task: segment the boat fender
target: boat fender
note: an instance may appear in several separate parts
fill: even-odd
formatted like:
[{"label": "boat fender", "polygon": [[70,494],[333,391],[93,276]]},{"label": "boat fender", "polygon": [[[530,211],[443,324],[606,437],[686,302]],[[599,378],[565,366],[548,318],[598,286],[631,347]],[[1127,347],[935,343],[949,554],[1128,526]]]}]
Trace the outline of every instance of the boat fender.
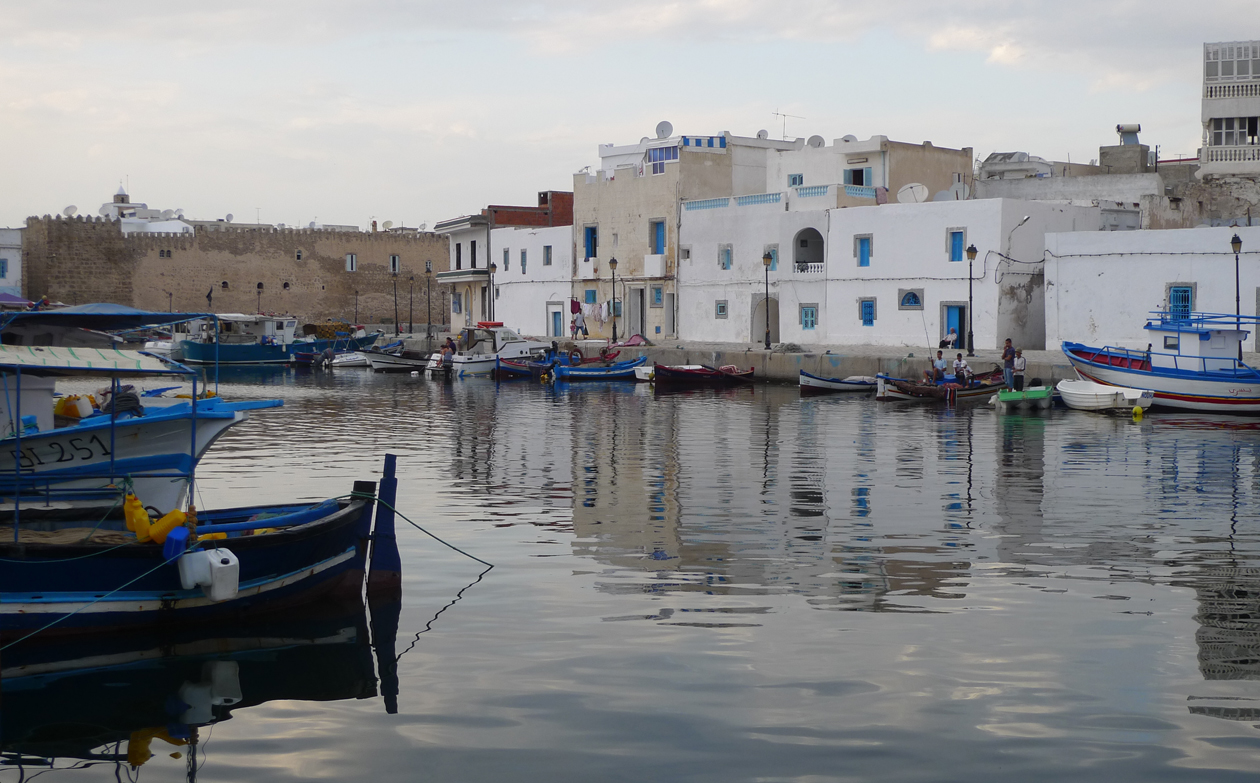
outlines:
[{"label": "boat fender", "polygon": [[199,586],[210,600],[216,602],[227,600],[236,596],[239,588],[239,560],[229,549],[220,548],[211,550],[201,550],[184,554],[179,560],[179,567],[181,584],[187,591]]},{"label": "boat fender", "polygon": [[582,353],[578,348],[573,348],[569,354],[569,361],[572,366],[577,366],[581,364],[584,357]]},{"label": "boat fender", "polygon": [[1143,408],[1137,405],[1135,405],[1132,412],[1132,420],[1135,422],[1140,422],[1143,418],[1144,415]]}]

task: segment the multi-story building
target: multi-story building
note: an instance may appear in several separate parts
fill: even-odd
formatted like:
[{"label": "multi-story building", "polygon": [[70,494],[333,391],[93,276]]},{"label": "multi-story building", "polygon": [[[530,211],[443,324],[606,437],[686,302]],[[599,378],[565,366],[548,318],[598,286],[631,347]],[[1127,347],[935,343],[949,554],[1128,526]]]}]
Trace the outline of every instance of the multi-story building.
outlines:
[{"label": "multi-story building", "polygon": [[1260,40],[1204,43],[1202,109],[1203,145],[1200,151],[1201,179],[1242,175],[1253,177],[1260,174]]},{"label": "multi-story building", "polygon": [[0,228],[0,294],[6,294],[13,297],[21,297],[22,247],[23,228]]},{"label": "multi-story building", "polygon": [[[545,191],[538,193],[538,206],[489,205],[478,213],[441,221],[434,226],[434,232],[449,237],[449,269],[438,275],[439,282],[452,286],[451,305],[452,327],[457,328],[480,321],[503,320],[495,311],[496,305],[490,294],[491,279],[501,262],[501,249],[495,245],[496,229],[504,227],[522,227],[547,228],[573,225],[573,194],[568,192]],[[505,321],[509,326],[528,333],[534,331],[521,324]],[[529,311],[530,305],[522,303],[522,311]],[[517,290],[524,294],[527,289],[508,289]]]},{"label": "multi-story building", "polygon": [[572,262],[572,231],[569,225],[549,227],[521,226],[495,229],[491,233],[491,241],[498,258],[492,281],[495,298],[493,312],[495,319],[527,335],[538,336],[565,337],[569,335]]}]

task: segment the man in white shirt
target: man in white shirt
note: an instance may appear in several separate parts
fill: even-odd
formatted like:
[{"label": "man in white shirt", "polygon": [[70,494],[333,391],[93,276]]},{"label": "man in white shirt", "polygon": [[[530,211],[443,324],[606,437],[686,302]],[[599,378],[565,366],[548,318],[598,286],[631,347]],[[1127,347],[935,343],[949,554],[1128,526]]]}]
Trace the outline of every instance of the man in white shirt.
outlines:
[{"label": "man in white shirt", "polygon": [[970,385],[972,377],[972,372],[962,353],[958,353],[956,358],[953,363],[953,369],[956,380],[956,382],[962,385]]},{"label": "man in white shirt", "polygon": [[1026,360],[1022,354],[1022,349],[1016,349],[1012,367],[1013,371],[1014,391],[1022,391],[1024,387],[1024,383],[1026,364]]}]

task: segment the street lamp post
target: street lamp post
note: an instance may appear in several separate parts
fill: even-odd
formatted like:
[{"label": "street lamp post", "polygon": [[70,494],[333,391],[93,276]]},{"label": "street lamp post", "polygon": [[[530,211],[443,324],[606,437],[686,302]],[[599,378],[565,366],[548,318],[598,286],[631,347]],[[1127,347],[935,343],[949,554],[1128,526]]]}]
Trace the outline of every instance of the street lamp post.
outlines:
[{"label": "street lamp post", "polygon": [[765,295],[763,304],[765,316],[765,335],[764,340],[766,351],[771,351],[771,330],[769,316],[769,301],[768,278],[770,268],[773,261],[773,257],[767,249],[762,258],[763,264],[765,271]]},{"label": "street lamp post", "polygon": [[413,319],[414,311],[414,275],[409,276],[409,326],[408,333],[413,335],[414,329]]},{"label": "street lamp post", "polygon": [[489,278],[490,286],[488,294],[489,306],[489,320],[494,321],[495,296],[494,281],[494,276],[497,270],[497,263],[491,262],[489,266]]},{"label": "street lamp post", "polygon": [[263,291],[264,286],[262,282],[258,282],[256,287],[257,299],[257,312],[261,314],[261,295]]},{"label": "street lamp post", "polygon": [[617,343],[616,301],[616,291],[615,274],[618,263],[615,257],[610,259],[609,265],[612,275],[612,308],[611,312],[612,324],[612,343]]},{"label": "street lamp post", "polygon": [[400,335],[400,327],[398,315],[397,284],[397,272],[392,273],[393,287],[394,311],[394,321],[396,336]]},{"label": "street lamp post", "polygon": [[967,314],[968,318],[967,341],[967,357],[974,357],[974,341],[973,326],[974,322],[973,311],[974,307],[973,290],[973,264],[978,252],[973,242],[965,251],[968,259],[969,277],[968,284],[968,307]]},{"label": "street lamp post", "polygon": [[[1235,256],[1236,309],[1236,329],[1241,333],[1239,269],[1239,256],[1242,244],[1240,237],[1235,233],[1231,240],[1231,247]],[[1238,360],[1241,364],[1242,358],[1242,341],[1241,334],[1238,346]]]},{"label": "street lamp post", "polygon": [[426,333],[427,347],[430,351],[432,348],[431,292],[432,261],[426,261],[425,270],[427,307],[426,308]]}]

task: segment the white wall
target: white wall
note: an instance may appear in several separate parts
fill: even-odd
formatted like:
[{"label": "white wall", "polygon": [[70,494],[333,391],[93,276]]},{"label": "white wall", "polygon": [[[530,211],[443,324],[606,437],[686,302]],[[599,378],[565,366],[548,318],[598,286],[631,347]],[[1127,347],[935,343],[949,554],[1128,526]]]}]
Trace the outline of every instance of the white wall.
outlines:
[{"label": "white wall", "polygon": [[[568,306],[571,290],[573,239],[572,226],[552,227],[517,227],[496,229],[491,232],[491,240],[497,271],[494,277],[494,286],[497,292],[494,311],[496,319],[528,336],[552,336],[549,311],[561,312],[561,336],[567,336],[570,316]],[[551,265],[544,265],[545,249],[551,247]],[[523,271],[521,267],[521,251],[526,253],[527,263]]]},{"label": "white wall", "polygon": [[0,279],[0,293],[5,293],[21,297],[22,249],[22,228],[0,228],[0,257],[7,260],[7,268],[4,277]]},{"label": "white wall", "polygon": [[[1204,228],[1071,234],[1053,233],[1046,236],[1046,317],[1047,347],[1057,347],[1063,340],[1141,349],[1151,341],[1144,327],[1149,311],[1165,308],[1168,288],[1171,283],[1191,284],[1195,290],[1193,309],[1204,312],[1235,313],[1235,259],[1229,244],[1235,231],[1242,241],[1239,269],[1242,315],[1256,315],[1260,288],[1260,226],[1231,228]],[[1255,350],[1255,334],[1244,344],[1248,350]]]},{"label": "white wall", "polygon": [[[765,279],[761,258],[768,244],[780,247],[779,268],[770,274],[770,297],[779,302],[779,340],[804,344],[866,344],[915,347],[935,346],[943,334],[942,303],[968,302],[968,263],[949,261],[947,230],[963,229],[965,244],[975,244],[980,253],[974,265],[974,319],[976,347],[993,348],[1007,335],[1033,346],[1027,333],[1013,333],[1011,306],[1001,304],[1013,284],[1027,290],[1032,300],[1021,304],[1022,317],[1034,319],[1033,334],[1043,333],[1040,288],[1020,279],[1040,267],[998,263],[1000,252],[1022,261],[1040,262],[1046,229],[1097,231],[1098,209],[992,199],[878,206],[829,210],[783,212],[781,204],[769,204],[698,210],[683,210],[680,245],[692,254],[679,265],[679,334],[684,339],[729,342],[758,342],[753,329],[754,308],[764,295]],[[801,229],[815,227],[825,239],[823,270],[800,271],[790,263]],[[854,248],[856,235],[871,235],[874,244],[870,267],[859,267]],[[818,305],[818,323],[815,329],[802,329],[799,312],[802,304]],[[862,326],[859,299],[876,299],[875,325]],[[899,309],[902,291],[921,290],[923,309]],[[720,269],[719,246],[732,245],[733,268]],[[716,302],[727,302],[727,318],[716,317]],[[1027,224],[1015,229],[1023,215],[1031,216]]]}]

